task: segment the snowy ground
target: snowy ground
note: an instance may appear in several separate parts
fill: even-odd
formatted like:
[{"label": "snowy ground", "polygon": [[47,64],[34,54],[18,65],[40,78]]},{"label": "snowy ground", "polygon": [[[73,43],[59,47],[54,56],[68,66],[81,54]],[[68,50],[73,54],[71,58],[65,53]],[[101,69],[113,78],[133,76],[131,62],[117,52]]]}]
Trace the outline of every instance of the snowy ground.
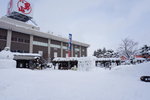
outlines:
[{"label": "snowy ground", "polygon": [[117,67],[111,70],[105,70],[100,68],[89,72],[70,71],[48,70],[43,70],[39,71],[39,70],[17,69],[0,69],[0,100],[150,100],[150,83],[141,82],[139,78],[143,75],[150,75],[150,63],[146,63],[144,64],[128,66],[123,66]]}]

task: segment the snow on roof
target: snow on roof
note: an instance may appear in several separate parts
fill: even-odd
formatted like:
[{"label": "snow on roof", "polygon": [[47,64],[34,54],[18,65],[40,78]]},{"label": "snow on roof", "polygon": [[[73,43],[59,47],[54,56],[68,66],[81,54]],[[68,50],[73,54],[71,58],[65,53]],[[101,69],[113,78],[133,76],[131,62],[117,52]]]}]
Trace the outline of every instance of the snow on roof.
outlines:
[{"label": "snow on roof", "polygon": [[97,58],[97,61],[113,61],[122,60],[120,58]]},{"label": "snow on roof", "polygon": [[98,59],[94,56],[90,56],[88,57],[80,57],[79,56],[78,61],[84,61],[87,60],[85,61],[89,60],[87,61],[91,60],[95,60]]},{"label": "snow on roof", "polygon": [[53,61],[77,61],[79,59],[76,57],[70,57],[66,58],[56,57],[58,58],[54,58]]},{"label": "snow on roof", "polygon": [[41,56],[40,54],[26,53],[13,53],[15,61],[16,60],[32,60],[38,57],[42,57]]},{"label": "snow on roof", "polygon": [[133,60],[145,60],[145,58],[136,58]]},{"label": "snow on roof", "polygon": [[107,60],[111,61],[109,60],[113,61],[122,60],[119,58],[97,58],[94,56],[91,56],[87,57],[72,57],[64,58],[58,57],[53,59],[53,61],[85,61],[83,60],[88,61],[86,60],[90,61],[89,60],[102,61],[109,61]]},{"label": "snow on roof", "polygon": [[35,53],[20,53],[16,52],[12,54],[14,54],[14,56],[31,56],[40,57],[42,55]]}]

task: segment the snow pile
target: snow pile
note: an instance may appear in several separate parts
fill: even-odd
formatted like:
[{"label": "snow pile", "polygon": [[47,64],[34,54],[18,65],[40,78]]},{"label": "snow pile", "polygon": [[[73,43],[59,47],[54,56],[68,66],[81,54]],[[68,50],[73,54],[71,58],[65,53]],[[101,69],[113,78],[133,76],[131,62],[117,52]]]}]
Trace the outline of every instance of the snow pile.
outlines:
[{"label": "snow pile", "polygon": [[14,56],[12,52],[11,53],[8,47],[5,48],[5,49],[0,52],[0,59],[8,59],[13,60]]},{"label": "snow pile", "polygon": [[128,76],[133,77],[137,77],[138,78],[142,76],[148,76],[146,75],[150,76],[150,62],[146,62],[148,63],[143,63],[135,65],[128,65],[130,66],[125,65],[114,67],[112,70],[112,72],[116,72],[117,74],[121,74],[122,76],[123,77]]},{"label": "snow pile", "polygon": [[13,60],[14,56],[12,52],[11,53],[8,47],[5,48],[5,49],[0,52],[0,68],[16,68],[16,61]]}]

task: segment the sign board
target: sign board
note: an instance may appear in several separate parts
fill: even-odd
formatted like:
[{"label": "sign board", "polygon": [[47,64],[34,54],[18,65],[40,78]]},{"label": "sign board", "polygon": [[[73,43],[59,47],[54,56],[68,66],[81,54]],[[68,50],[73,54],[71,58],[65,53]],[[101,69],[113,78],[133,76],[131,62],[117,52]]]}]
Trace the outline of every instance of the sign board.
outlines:
[{"label": "sign board", "polygon": [[33,6],[31,2],[31,0],[10,0],[9,4],[8,5],[8,9],[7,14],[8,16],[12,13],[14,12],[25,15],[26,16],[32,17],[33,15]]},{"label": "sign board", "polygon": [[68,57],[71,57],[71,53],[72,43],[72,34],[69,34],[69,38],[68,47]]}]

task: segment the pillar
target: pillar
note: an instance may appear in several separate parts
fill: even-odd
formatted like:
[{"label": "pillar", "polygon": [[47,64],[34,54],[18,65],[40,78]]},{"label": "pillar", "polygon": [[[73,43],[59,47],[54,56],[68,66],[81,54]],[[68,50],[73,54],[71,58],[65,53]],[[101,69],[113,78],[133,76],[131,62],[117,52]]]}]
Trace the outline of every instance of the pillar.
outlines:
[{"label": "pillar", "polygon": [[48,62],[52,61],[51,60],[51,55],[50,57],[51,51],[51,41],[52,40],[48,39]]},{"label": "pillar", "polygon": [[73,57],[73,43],[71,46],[71,57]]},{"label": "pillar", "polygon": [[13,31],[9,30],[7,32],[7,40],[6,47],[7,47],[11,48],[11,44],[12,32]]},{"label": "pillar", "polygon": [[83,56],[82,55],[81,52],[82,54],[82,50],[80,45],[79,50],[80,50],[79,53],[79,57]]},{"label": "pillar", "polygon": [[61,42],[61,57],[63,57],[63,42]]},{"label": "pillar", "polygon": [[30,48],[29,52],[32,53],[33,53],[33,35],[30,35],[30,45],[29,50]]}]

